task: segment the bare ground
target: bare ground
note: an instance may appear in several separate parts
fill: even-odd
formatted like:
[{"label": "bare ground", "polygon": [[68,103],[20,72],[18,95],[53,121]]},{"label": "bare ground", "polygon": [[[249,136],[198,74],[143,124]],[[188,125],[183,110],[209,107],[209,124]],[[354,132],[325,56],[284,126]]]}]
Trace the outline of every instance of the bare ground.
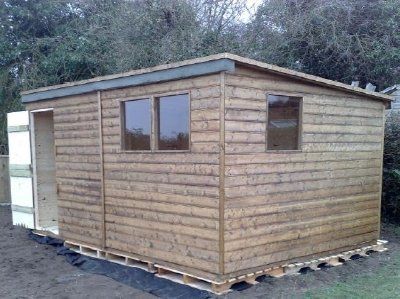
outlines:
[{"label": "bare ground", "polygon": [[[39,244],[29,239],[26,229],[16,228],[11,225],[11,215],[9,207],[0,206],[0,298],[136,298],[140,299],[156,298],[152,295],[123,284],[104,276],[92,274],[82,271],[68,263],[63,256],[57,256],[55,248],[51,246]],[[399,259],[400,245],[400,228],[392,226],[383,226],[382,238],[389,241],[389,251],[379,254],[374,252],[369,258],[362,258],[348,262],[341,266],[295,276],[285,277],[278,279],[266,278],[258,284],[240,292],[236,291],[220,297],[225,298],[300,298],[309,297],[317,291],[317,296],[310,297],[326,298],[318,295],[318,291],[340,284],[350,284],[359,277],[372,276],[378,271],[390,264],[396,263]]]},{"label": "bare ground", "polygon": [[104,276],[86,273],[71,265],[66,261],[64,256],[58,256],[54,247],[47,245],[39,244],[28,238],[27,230],[12,226],[10,208],[1,206],[0,213],[0,298],[120,298],[138,298],[142,299],[153,298],[157,298],[149,294],[122,284]]}]

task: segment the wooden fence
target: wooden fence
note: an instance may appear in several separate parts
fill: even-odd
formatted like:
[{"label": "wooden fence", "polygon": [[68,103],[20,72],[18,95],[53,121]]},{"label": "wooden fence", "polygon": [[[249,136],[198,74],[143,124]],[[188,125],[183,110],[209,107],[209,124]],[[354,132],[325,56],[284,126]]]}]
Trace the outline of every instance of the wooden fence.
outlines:
[{"label": "wooden fence", "polygon": [[0,204],[9,203],[10,203],[10,190],[9,171],[9,157],[5,155],[0,155]]}]

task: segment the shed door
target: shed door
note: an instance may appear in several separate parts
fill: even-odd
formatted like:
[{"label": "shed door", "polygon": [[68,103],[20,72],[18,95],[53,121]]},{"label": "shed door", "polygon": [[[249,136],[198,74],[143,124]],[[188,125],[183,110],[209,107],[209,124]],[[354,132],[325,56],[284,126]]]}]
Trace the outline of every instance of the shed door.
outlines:
[{"label": "shed door", "polygon": [[31,147],[29,127],[29,111],[21,111],[19,112],[8,113],[7,123],[8,129],[9,155],[10,184],[11,190],[11,199],[13,224],[23,226],[29,228],[35,229],[33,197],[32,175],[31,154]]}]

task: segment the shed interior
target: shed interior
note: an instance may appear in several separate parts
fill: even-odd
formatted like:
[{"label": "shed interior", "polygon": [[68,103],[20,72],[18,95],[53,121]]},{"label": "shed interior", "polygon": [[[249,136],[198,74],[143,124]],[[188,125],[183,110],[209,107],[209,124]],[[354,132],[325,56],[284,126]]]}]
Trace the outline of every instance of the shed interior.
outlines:
[{"label": "shed interior", "polygon": [[51,231],[58,234],[58,216],[55,167],[55,154],[54,133],[53,110],[32,113],[34,133],[32,142],[33,146],[33,155],[34,181],[34,193],[36,212],[35,210],[36,220],[36,226],[41,229]]}]

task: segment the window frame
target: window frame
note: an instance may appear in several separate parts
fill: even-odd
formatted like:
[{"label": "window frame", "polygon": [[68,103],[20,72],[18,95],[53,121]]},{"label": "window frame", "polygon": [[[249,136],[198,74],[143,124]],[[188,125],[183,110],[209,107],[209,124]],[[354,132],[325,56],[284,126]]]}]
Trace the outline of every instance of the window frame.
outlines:
[{"label": "window frame", "polygon": [[[144,95],[136,97],[130,97],[122,98],[118,99],[119,103],[120,136],[120,151],[127,153],[184,153],[191,152],[191,145],[192,147],[191,138],[191,93],[188,89],[176,92],[171,92],[157,93],[149,95]],[[162,97],[171,96],[177,96],[179,95],[187,95],[189,103],[188,108],[188,122],[189,140],[188,149],[180,150],[161,150],[157,148],[158,139],[157,124],[159,120],[157,116],[156,106],[156,102],[158,98]],[[138,100],[142,100],[145,99],[150,99],[150,119],[151,123],[150,142],[150,150],[130,150],[125,148],[124,140],[125,140],[124,132],[125,130],[125,102],[133,101]]]},{"label": "window frame", "polygon": [[151,120],[152,115],[151,111],[152,105],[152,101],[151,97],[147,96],[140,96],[142,97],[130,98],[122,100],[119,100],[120,130],[120,150],[123,152],[141,152],[146,153],[151,152],[151,136],[152,132],[151,132],[150,133],[150,149],[146,150],[140,149],[142,150],[134,150],[126,149],[125,144],[125,103],[128,102],[142,100],[149,100],[150,102],[150,119],[151,131],[152,131],[152,118]]},{"label": "window frame", "polygon": [[[298,153],[303,151],[303,109],[304,95],[296,93],[290,93],[275,91],[277,92],[271,91],[266,93],[266,117],[265,140],[265,151],[268,153]],[[269,113],[269,102],[268,100],[269,96],[279,96],[294,97],[299,98],[299,108],[298,131],[298,143],[297,141],[298,148],[294,150],[292,149],[286,150],[268,149],[268,135]]]}]

